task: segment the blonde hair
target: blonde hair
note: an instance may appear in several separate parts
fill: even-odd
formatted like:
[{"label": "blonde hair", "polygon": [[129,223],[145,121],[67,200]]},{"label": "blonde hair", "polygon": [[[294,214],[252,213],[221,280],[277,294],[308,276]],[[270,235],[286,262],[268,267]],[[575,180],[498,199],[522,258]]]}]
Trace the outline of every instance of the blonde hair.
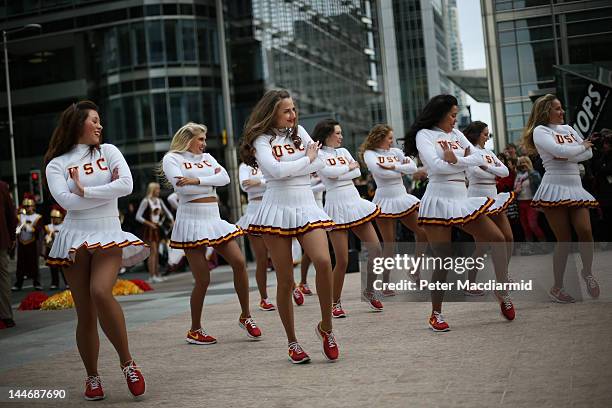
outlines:
[{"label": "blonde hair", "polygon": [[184,152],[188,150],[191,140],[195,137],[203,133],[206,134],[207,132],[207,128],[205,125],[192,122],[189,122],[181,127],[174,135],[171,142],[170,147],[169,153],[174,152]]},{"label": "blonde hair", "polygon": [[152,198],[153,196],[153,191],[160,188],[160,184],[156,182],[150,182],[147,187],[146,197],[148,198]]},{"label": "blonde hair", "polygon": [[[193,138],[203,133],[207,134],[207,128],[205,125],[192,122],[189,122],[177,130],[172,139],[168,153],[178,152],[179,153],[188,151],[191,142]],[[172,188],[171,184],[165,176],[163,169],[163,159],[156,167],[156,174],[160,180],[161,184],[166,188]]]},{"label": "blonde hair", "polygon": [[540,125],[548,125],[550,120],[550,112],[552,108],[552,103],[559,98],[552,94],[546,94],[535,101],[532,108],[528,121],[524,129],[520,145],[527,154],[536,154],[537,152],[533,139],[533,133],[535,128]]},{"label": "blonde hair", "polygon": [[524,162],[527,167],[528,170],[533,170],[533,165],[531,159],[527,156],[519,156],[517,160],[517,166]]},{"label": "blonde hair", "polygon": [[[279,106],[283,99],[292,98],[287,90],[281,89],[279,90],[271,90],[265,93],[263,97],[258,102],[249,116],[245,125],[242,139],[239,150],[241,160],[246,164],[257,169],[257,163],[254,156],[255,152],[253,144],[257,137],[263,134],[271,133]],[[295,125],[290,131],[290,136],[296,148],[300,148],[302,144],[301,139],[298,134],[298,117],[296,108],[296,116]]]},{"label": "blonde hair", "polygon": [[381,142],[384,138],[388,136],[389,132],[393,131],[392,127],[386,124],[376,124],[370,131],[365,140],[362,144],[359,149],[359,156],[363,162],[363,156],[366,150],[372,150],[378,148]]}]

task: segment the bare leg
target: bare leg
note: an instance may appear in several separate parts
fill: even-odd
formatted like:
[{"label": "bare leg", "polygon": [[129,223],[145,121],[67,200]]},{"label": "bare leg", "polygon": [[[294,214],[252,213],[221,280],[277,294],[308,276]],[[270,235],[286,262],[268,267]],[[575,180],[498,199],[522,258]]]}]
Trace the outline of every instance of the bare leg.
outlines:
[{"label": "bare leg", "polygon": [[323,229],[315,229],[297,237],[305,252],[311,260],[315,268],[316,274],[316,285],[322,317],[321,330],[328,331],[332,329],[332,274],[331,261],[328,246],[327,236]]},{"label": "bare leg", "polygon": [[[372,291],[373,289],[373,284],[375,277],[373,270],[374,259],[382,256],[382,249],[375,230],[371,222],[368,222],[352,228],[352,230],[366,247],[368,252],[368,256],[366,278],[366,286],[367,290]],[[335,285],[334,287],[334,293],[335,291]]]},{"label": "bare leg", "polygon": [[158,274],[157,270],[158,268],[158,258],[159,242],[150,242],[150,254],[147,260],[148,271],[150,278],[156,277]]},{"label": "bare leg", "polygon": [[333,275],[333,292],[332,299],[333,303],[338,303],[340,300],[346,272],[348,264],[348,230],[338,230],[329,232],[329,237],[333,247],[335,256],[335,265],[332,273]]},{"label": "bare leg", "polygon": [[552,208],[544,209],[544,213],[557,241],[554,253],[553,262],[554,284],[555,288],[562,288],[563,286],[564,276],[568,255],[567,243],[571,241],[571,232],[569,212],[568,208],[561,207],[559,208]]},{"label": "bare leg", "polygon": [[[392,258],[395,254],[396,222],[396,218],[390,218],[376,217],[376,223],[380,232],[383,242],[382,251],[383,257],[388,258]],[[390,271],[385,271],[383,274],[383,282],[388,284],[390,277]]]},{"label": "bare leg", "polygon": [[569,210],[569,215],[571,223],[577,235],[579,249],[583,266],[582,274],[586,276],[590,275],[592,270],[593,254],[594,249],[593,246],[593,238],[589,212],[589,210],[585,208],[575,208]]},{"label": "bare leg", "polygon": [[235,240],[231,240],[215,247],[215,251],[221,255],[233,269],[234,287],[240,303],[242,311],[241,318],[245,318],[250,317],[249,300],[249,283],[245,260],[244,256]]},{"label": "bare leg", "polygon": [[112,290],[117,278],[118,273],[121,266],[122,252],[121,248],[111,248],[104,250],[98,250],[92,255],[91,266],[90,293],[96,307],[101,328],[118,353],[121,366],[132,360],[129,350],[127,332],[124,315],[121,307],[113,295]]},{"label": "bare leg", "polygon": [[[451,254],[450,245],[451,247],[451,227],[431,225],[426,224],[422,227],[427,236],[427,240],[431,246],[433,252],[436,257],[445,257]],[[432,312],[441,312],[444,294],[444,291],[440,290],[431,290],[432,304]],[[447,271],[443,269],[433,271],[432,279],[431,282],[446,282]]]},{"label": "bare leg", "polygon": [[256,265],[256,280],[261,299],[268,299],[267,288],[267,276],[268,254],[264,241],[260,236],[248,235],[248,239],[254,254]]},{"label": "bare leg", "polygon": [[90,293],[90,271],[91,255],[83,247],[76,252],[74,264],[64,269],[64,275],[70,287],[77,315],[76,340],[78,349],[86,370],[88,376],[93,376],[98,375],[98,369],[97,365],[99,352],[99,337],[97,327],[97,323],[98,319],[96,307]]},{"label": "bare leg", "polygon": [[287,336],[288,342],[293,342],[297,341],[295,333],[293,307],[291,296],[294,284],[293,271],[293,263],[291,247],[291,238],[268,234],[264,234],[263,239],[267,248],[270,249],[270,254],[275,270],[277,278],[277,294],[276,296],[277,308]]},{"label": "bare leg", "polygon": [[206,247],[199,247],[201,248],[185,249],[185,253],[195,282],[190,299],[191,319],[191,330],[194,331],[201,328],[201,322],[204,299],[210,282],[210,270],[205,255]]}]

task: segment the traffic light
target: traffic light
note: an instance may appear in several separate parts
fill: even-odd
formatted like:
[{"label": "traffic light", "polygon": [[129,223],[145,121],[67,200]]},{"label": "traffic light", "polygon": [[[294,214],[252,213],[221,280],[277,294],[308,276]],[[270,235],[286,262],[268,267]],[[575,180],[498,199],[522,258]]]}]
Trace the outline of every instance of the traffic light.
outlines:
[{"label": "traffic light", "polygon": [[30,191],[34,196],[37,204],[43,204],[43,196],[42,179],[41,170],[36,169],[34,170],[30,170]]},{"label": "traffic light", "polygon": [[227,131],[224,129],[222,132],[222,145],[227,145]]}]

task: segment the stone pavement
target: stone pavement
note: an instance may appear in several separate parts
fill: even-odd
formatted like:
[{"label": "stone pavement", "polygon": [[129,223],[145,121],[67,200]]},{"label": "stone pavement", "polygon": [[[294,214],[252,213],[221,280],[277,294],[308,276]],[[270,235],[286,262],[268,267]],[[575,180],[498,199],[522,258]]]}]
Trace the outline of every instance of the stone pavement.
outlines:
[{"label": "stone pavement", "polygon": [[[517,303],[517,319],[511,323],[504,320],[494,302],[446,303],[444,312],[453,330],[447,333],[433,333],[426,327],[430,306],[427,302],[386,302],[384,314],[371,313],[358,296],[360,285],[358,274],[347,274],[343,303],[350,317],[334,321],[334,327],[341,349],[341,360],[334,364],[324,361],[314,329],[320,317],[316,296],[306,298],[305,305],[294,308],[298,338],[313,360],[309,365],[292,365],[287,360],[286,338],[277,313],[256,310],[257,293],[252,291],[253,314],[264,333],[264,340],[257,342],[249,341],[237,324],[239,308],[229,282],[213,288],[221,291],[219,302],[205,306],[204,327],[219,340],[218,344],[208,347],[189,345],[183,339],[189,325],[188,299],[186,292],[176,292],[141,302],[136,309],[129,307],[129,296],[122,300],[128,322],[131,349],[147,380],[147,393],[142,402],[146,406],[261,407],[559,407],[611,407],[612,401],[612,302],[591,300],[567,305],[539,302]],[[27,343],[31,332],[0,339],[0,386],[16,388],[44,388],[65,389],[68,396],[64,401],[39,403],[33,406],[81,406],[87,404],[82,398],[85,373],[73,340],[74,321],[62,324],[60,337],[50,326],[48,340],[42,332],[34,336],[40,344]],[[134,403],[126,388],[114,350],[101,333],[100,370],[107,398],[95,405],[124,406]],[[3,354],[6,350],[15,351],[20,342],[33,354],[38,346],[46,351],[21,365]],[[159,319],[141,319],[136,325],[133,321],[145,312],[158,314]],[[596,270],[602,278],[602,289],[611,287],[608,275]],[[61,337],[61,344],[53,343]]]}]

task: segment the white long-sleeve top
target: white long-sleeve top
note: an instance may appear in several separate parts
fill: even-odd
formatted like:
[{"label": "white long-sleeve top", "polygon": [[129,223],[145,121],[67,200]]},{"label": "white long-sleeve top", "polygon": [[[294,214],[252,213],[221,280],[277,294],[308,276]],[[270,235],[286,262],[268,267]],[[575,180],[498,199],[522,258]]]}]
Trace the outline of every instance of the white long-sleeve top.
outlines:
[{"label": "white long-sleeve top", "polygon": [[[249,201],[255,198],[262,197],[265,191],[266,187],[266,181],[261,169],[252,167],[242,162],[239,166],[239,177],[240,189],[246,193]],[[259,181],[259,184],[253,186],[249,186],[245,187],[242,183],[247,180]]]},{"label": "white long-sleeve top", "polygon": [[161,218],[161,212],[162,210],[170,221],[174,221],[174,217],[170,211],[164,203],[159,197],[145,197],[141,202],[135,216],[136,221],[144,224],[146,220],[144,217],[144,214],[147,208],[149,208],[149,220],[155,224],[160,224]]},{"label": "white long-sleeve top", "polygon": [[298,126],[298,134],[302,140],[302,144],[300,148],[295,147],[291,137],[284,135],[260,135],[255,141],[253,145],[255,149],[255,158],[265,177],[267,188],[281,188],[295,186],[301,186],[310,188],[310,173],[315,172],[324,167],[323,161],[318,157],[311,162],[305,153],[308,145],[314,142],[302,126]]},{"label": "white long-sleeve top", "polygon": [[[556,125],[550,124],[547,126],[538,126],[534,129],[533,136],[534,143],[539,154],[541,156],[546,173],[555,174],[564,174],[579,175],[578,163],[592,158],[592,149],[582,145],[583,139],[568,125]],[[565,160],[555,160],[557,159],[567,159]]]},{"label": "white long-sleeve top", "polygon": [[325,146],[320,150],[319,157],[324,161],[325,166],[317,172],[327,191],[346,186],[350,186],[354,185],[352,180],[360,176],[362,171],[358,168],[349,171],[349,165],[355,161],[348,150],[344,148],[333,148]]},{"label": "white long-sleeve top", "polygon": [[[128,195],[132,192],[133,182],[130,170],[122,154],[113,144],[102,144],[90,154],[90,145],[77,144],[68,152],[51,160],[46,168],[46,175],[49,188],[52,195],[58,204],[68,211],[65,219],[90,219],[119,216],[117,201],[119,197]],[[78,169],[80,182],[84,187],[84,197],[74,193],[78,189],[69,174],[71,168]],[[111,181],[113,169],[118,169],[119,179]]]},{"label": "white long-sleeve top", "polygon": [[[451,180],[465,180],[465,171],[470,167],[475,167],[486,164],[482,155],[459,130],[453,129],[449,134],[440,129],[436,128],[434,129],[422,129],[417,132],[416,139],[416,143],[420,158],[427,170],[430,182],[443,182]],[[452,164],[443,160],[444,152],[442,147],[446,142],[454,153],[457,159],[456,163]],[[465,158],[465,150],[470,147],[470,154]]]},{"label": "white long-sleeve top", "polygon": [[470,185],[477,184],[495,184],[496,177],[507,177],[509,173],[508,169],[496,156],[493,152],[485,148],[481,148],[480,146],[475,146],[475,149],[479,150],[483,157],[484,158],[486,170],[480,167],[467,167],[466,174]]},{"label": "white long-sleeve top", "polygon": [[178,194],[176,192],[172,192],[167,198],[167,200],[171,207],[175,210],[178,208],[179,204]]},{"label": "white long-sleeve top", "polygon": [[[417,171],[416,163],[411,159],[405,156],[401,150],[397,148],[391,148],[387,150],[383,149],[367,150],[364,153],[364,161],[375,181],[378,188],[393,185],[403,185],[402,175],[406,174],[411,174]],[[385,169],[379,166],[379,163],[383,165],[393,165],[396,167],[393,170]]]},{"label": "white long-sleeve top", "polygon": [[[168,180],[172,185],[179,198],[179,203],[186,203],[200,198],[209,197],[216,197],[216,187],[223,186],[229,184],[230,178],[226,170],[218,163],[214,157],[207,153],[198,154],[194,154],[190,152],[169,152],[164,156],[162,164],[165,175]],[[200,185],[194,185],[176,186],[180,177],[198,178]],[[217,168],[222,170],[215,174]]]}]

